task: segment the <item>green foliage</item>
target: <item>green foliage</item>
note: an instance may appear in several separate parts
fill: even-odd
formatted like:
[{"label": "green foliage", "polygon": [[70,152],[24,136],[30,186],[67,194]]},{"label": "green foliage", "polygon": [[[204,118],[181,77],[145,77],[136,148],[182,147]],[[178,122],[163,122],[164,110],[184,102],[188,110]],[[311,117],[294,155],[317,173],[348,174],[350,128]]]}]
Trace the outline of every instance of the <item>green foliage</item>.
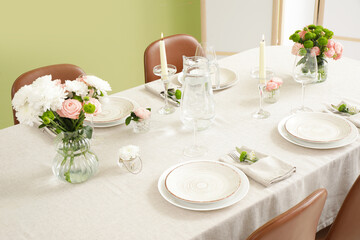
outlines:
[{"label": "green foliage", "polygon": [[313,38],[313,33],[309,32],[308,31],[305,35],[305,40],[309,40]]},{"label": "green foliage", "polygon": [[319,45],[322,46],[326,46],[328,42],[328,39],[325,37],[320,37],[318,40]]},{"label": "green foliage", "polygon": [[83,99],[81,97],[74,94],[72,98],[79,101],[79,102],[83,102]]},{"label": "green foliage", "polygon": [[181,90],[177,89],[175,92],[175,95],[176,99],[181,99],[181,94],[182,96]]}]

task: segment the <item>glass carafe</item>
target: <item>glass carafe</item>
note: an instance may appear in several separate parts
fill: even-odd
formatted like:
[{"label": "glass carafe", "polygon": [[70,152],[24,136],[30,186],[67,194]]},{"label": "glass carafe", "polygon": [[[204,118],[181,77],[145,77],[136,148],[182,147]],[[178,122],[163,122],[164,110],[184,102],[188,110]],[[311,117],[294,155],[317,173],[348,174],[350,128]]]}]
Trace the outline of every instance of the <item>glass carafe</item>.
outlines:
[{"label": "glass carafe", "polygon": [[[189,57],[183,56],[183,87],[182,91],[183,93],[182,102],[184,102],[184,98],[186,90],[186,80],[189,79],[195,80],[202,83],[201,87],[204,95],[203,95],[206,103],[204,106],[204,113],[202,117],[197,120],[196,129],[199,130],[203,130],[207,128],[212,124],[212,120],[215,116],[215,104],[214,102],[212,85],[210,75],[208,60],[204,57],[199,56]],[[184,125],[188,128],[193,128],[193,123],[189,119],[184,116],[182,111],[181,118]]]}]

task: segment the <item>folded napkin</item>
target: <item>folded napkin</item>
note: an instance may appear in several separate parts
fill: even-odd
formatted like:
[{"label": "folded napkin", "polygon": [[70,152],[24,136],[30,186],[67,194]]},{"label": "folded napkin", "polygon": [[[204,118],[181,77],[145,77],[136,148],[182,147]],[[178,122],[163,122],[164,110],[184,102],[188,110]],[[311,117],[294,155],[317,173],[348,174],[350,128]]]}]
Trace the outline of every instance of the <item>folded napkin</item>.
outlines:
[{"label": "folded napkin", "polygon": [[328,112],[344,117],[354,124],[356,127],[360,128],[360,113],[359,113],[352,115],[348,113],[340,112],[335,108],[337,108],[341,105],[344,104],[354,112],[359,112],[360,110],[359,106],[355,103],[350,101],[341,101],[340,103],[336,105],[328,104],[324,104],[326,107],[325,111]]},{"label": "folded napkin", "polygon": [[[223,162],[228,163],[239,168],[248,176],[259,183],[267,187],[275,183],[283,180],[291,176],[296,171],[296,167],[293,166],[277,158],[270,156],[268,156],[258,152],[255,152],[255,154],[259,160],[256,162],[251,164],[239,161],[240,154],[236,151],[232,151],[232,152],[220,158],[219,161]],[[251,150],[245,147],[241,147],[239,150],[249,152],[250,154]],[[234,153],[237,158],[236,160],[232,157]]]},{"label": "folded napkin", "polygon": [[[161,80],[157,80],[149,83],[145,84],[145,89],[154,94],[157,96],[159,96],[162,98],[164,98],[164,85],[162,81]],[[171,103],[176,106],[180,106],[180,101],[174,96],[170,96],[168,99],[170,103]],[[168,88],[169,89],[174,89],[174,91],[178,88],[177,85],[174,84],[170,82]]]}]

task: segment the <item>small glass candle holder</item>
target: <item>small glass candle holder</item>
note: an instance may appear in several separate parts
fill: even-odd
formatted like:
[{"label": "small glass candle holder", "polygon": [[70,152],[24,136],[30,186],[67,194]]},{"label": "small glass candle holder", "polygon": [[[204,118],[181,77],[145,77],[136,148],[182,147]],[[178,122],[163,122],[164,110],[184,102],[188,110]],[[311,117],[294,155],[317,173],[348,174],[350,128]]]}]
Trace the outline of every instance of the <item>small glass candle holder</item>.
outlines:
[{"label": "small glass candle holder", "polygon": [[177,70],[176,66],[169,64],[167,64],[167,72],[165,73],[163,73],[161,69],[161,65],[158,65],[153,68],[153,72],[156,76],[160,76],[162,81],[164,85],[164,97],[165,105],[161,108],[160,108],[158,112],[162,115],[167,115],[172,113],[175,112],[175,108],[168,103],[168,90],[170,82],[171,79],[176,72]]},{"label": "small glass candle holder", "polygon": [[264,79],[260,78],[259,69],[258,67],[255,68],[253,68],[251,72],[251,77],[257,80],[258,82],[258,86],[260,98],[259,105],[259,110],[253,113],[252,116],[253,118],[260,119],[264,119],[269,117],[270,115],[270,113],[264,110],[263,109],[262,105],[263,99],[264,87],[266,86],[266,82],[274,76],[274,72],[271,69],[265,68],[266,76]]},{"label": "small glass candle holder", "polygon": [[134,133],[144,133],[149,131],[150,129],[150,119],[142,119],[138,121],[132,121],[132,124]]}]

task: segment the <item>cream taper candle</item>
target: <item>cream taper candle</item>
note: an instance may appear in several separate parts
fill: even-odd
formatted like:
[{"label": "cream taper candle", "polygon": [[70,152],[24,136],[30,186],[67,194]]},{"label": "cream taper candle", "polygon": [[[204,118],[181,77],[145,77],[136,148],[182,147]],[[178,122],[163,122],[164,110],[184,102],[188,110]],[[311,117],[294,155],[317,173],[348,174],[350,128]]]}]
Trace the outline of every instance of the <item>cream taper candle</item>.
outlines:
[{"label": "cream taper candle", "polygon": [[265,84],[266,82],[266,72],[265,55],[265,38],[263,33],[262,38],[262,39],[260,43],[260,47],[259,62],[259,74],[260,84]]},{"label": "cream taper candle", "polygon": [[165,44],[163,38],[163,33],[161,33],[161,39],[159,43],[160,45],[160,54],[161,68],[162,80],[167,80],[168,71],[167,64],[166,52],[165,48]]}]

